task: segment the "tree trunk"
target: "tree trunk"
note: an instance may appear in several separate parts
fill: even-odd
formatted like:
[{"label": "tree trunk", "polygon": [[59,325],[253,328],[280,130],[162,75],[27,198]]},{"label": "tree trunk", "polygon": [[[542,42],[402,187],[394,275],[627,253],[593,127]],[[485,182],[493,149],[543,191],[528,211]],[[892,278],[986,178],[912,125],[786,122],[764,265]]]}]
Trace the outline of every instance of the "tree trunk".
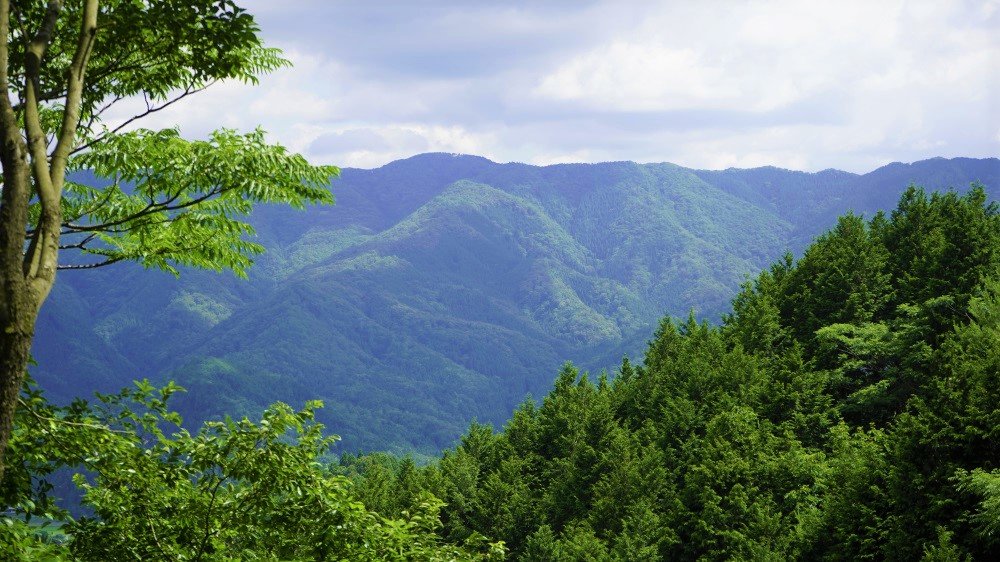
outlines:
[{"label": "tree trunk", "polygon": [[0,333],[0,481],[2,479],[6,462],[5,454],[12,432],[19,394],[23,383],[30,352],[32,337],[30,333]]},{"label": "tree trunk", "polygon": [[4,453],[11,435],[19,391],[26,371],[39,303],[32,298],[24,268],[24,253],[28,223],[28,203],[30,196],[30,175],[24,142],[17,127],[17,121],[8,101],[0,100],[0,162],[3,172],[3,188],[0,192],[0,479],[2,479],[5,465]]},{"label": "tree trunk", "polygon": [[[26,46],[22,120],[14,111],[10,97],[11,83],[9,78],[10,0],[0,0],[0,93],[0,162],[3,172],[3,185],[0,191],[0,338],[0,480],[5,466],[4,453],[11,436],[19,392],[25,375],[38,312],[53,286],[58,263],[59,239],[62,221],[61,198],[66,169],[79,123],[85,72],[97,30],[98,0],[86,0],[83,7],[78,44],[65,78],[67,90],[62,120],[51,156],[47,152],[49,143],[41,120],[39,82],[44,58],[63,8],[63,0],[49,0],[40,28]],[[27,248],[28,206],[33,196],[37,198],[41,212]]]},{"label": "tree trunk", "polygon": [[4,186],[0,203],[0,479],[2,479],[5,465],[4,453],[11,435],[18,397],[27,367],[39,303],[32,295],[28,279],[24,276],[23,253],[27,223],[27,209],[28,177],[27,164],[23,157],[24,152],[19,138],[9,138],[0,149],[0,159],[3,165]]}]

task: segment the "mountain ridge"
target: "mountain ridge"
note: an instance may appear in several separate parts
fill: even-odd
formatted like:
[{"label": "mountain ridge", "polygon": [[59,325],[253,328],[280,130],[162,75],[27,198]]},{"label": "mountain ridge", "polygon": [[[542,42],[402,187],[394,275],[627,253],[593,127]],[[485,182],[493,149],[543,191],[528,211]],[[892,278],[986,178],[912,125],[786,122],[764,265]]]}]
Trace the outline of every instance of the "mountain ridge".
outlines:
[{"label": "mountain ridge", "polygon": [[788,251],[797,252],[847,210],[864,213],[891,207],[911,179],[936,189],[982,180],[995,200],[1000,188],[1000,159],[946,159],[884,166],[867,174],[786,171],[774,167],[705,171],[668,164],[607,163],[540,166],[496,163],[482,157],[428,153],[369,170],[346,168],[333,185],[337,205],[300,212],[264,206],[251,219],[268,251],[250,272],[250,283],[204,272],[184,272],[180,279],[130,266],[62,277],[40,320],[35,377],[60,399],[123,386],[132,378],[177,379],[190,390],[178,403],[192,421],[224,414],[251,414],[273,400],[327,399],[323,420],[345,438],[345,448],[435,451],[452,443],[471,419],[501,424],[525,394],[541,395],[561,363],[569,358],[592,370],[614,366],[623,354],[639,357],[646,338],[662,314],[684,315],[694,307],[702,318],[719,318],[741,282]]}]

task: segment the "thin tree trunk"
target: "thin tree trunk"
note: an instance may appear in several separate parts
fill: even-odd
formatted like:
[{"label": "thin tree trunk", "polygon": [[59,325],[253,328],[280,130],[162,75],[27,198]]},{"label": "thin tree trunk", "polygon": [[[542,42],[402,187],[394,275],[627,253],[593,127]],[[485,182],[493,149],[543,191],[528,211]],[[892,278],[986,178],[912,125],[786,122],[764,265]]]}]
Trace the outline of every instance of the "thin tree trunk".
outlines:
[{"label": "thin tree trunk", "polygon": [[0,334],[0,479],[2,479],[6,463],[5,453],[12,434],[14,418],[17,408],[17,401],[23,382],[28,361],[32,339],[31,334],[14,333],[16,334]]},{"label": "thin tree trunk", "polygon": [[4,454],[10,439],[20,388],[27,365],[37,309],[31,306],[23,264],[30,182],[25,143],[20,133],[18,121],[10,102],[8,72],[9,53],[8,48],[10,0],[0,0],[0,89],[3,93],[0,97],[0,162],[3,172],[3,188],[0,194],[0,480],[3,475],[5,464]]},{"label": "thin tree trunk", "polygon": [[0,480],[3,475],[5,464],[4,454],[11,435],[18,396],[26,371],[39,303],[33,296],[23,269],[22,253],[25,242],[25,228],[27,224],[27,164],[23,159],[24,150],[19,150],[19,139],[0,148],[0,159],[3,165],[4,187],[0,208]]},{"label": "thin tree trunk", "polygon": [[[0,159],[2,163],[4,183],[0,207],[0,480],[3,475],[5,464],[4,454],[11,435],[18,396],[26,371],[39,303],[32,296],[24,270],[23,258],[29,189],[28,167],[21,138],[15,129],[7,128],[6,138],[0,139]],[[0,109],[0,124],[9,119],[12,115]]]}]

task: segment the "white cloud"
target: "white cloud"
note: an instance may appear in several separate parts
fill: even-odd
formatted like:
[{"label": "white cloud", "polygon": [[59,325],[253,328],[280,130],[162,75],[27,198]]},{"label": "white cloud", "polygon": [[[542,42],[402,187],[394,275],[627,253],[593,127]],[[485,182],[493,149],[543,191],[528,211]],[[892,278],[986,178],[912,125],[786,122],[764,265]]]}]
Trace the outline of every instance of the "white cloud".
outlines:
[{"label": "white cloud", "polygon": [[566,164],[584,162],[592,162],[602,160],[607,160],[607,158],[599,155],[593,150],[584,149],[566,152],[536,153],[524,163],[529,163],[539,165]]},{"label": "white cloud", "polygon": [[[541,79],[536,94],[556,100],[576,100],[589,107],[602,107],[621,111],[694,109],[775,110],[835,88],[864,96],[864,87],[888,78],[904,85],[939,87],[956,85],[976,71],[984,72],[988,58],[997,56],[997,42],[986,36],[990,31],[957,33],[942,23],[953,17],[956,5],[921,3],[884,2],[794,2],[733,4],[703,3],[681,10],[675,6],[651,14],[626,42],[615,40],[564,60]],[[982,45],[966,70],[955,65],[955,55],[963,55],[978,42]]]},{"label": "white cloud", "polygon": [[[230,81],[219,83],[174,104],[139,121],[134,125],[150,128],[179,127],[186,136],[202,138],[214,129],[225,127],[248,130],[262,125],[278,141],[293,147],[299,145],[297,134],[305,126],[328,118],[336,110],[336,98],[326,98],[321,92],[328,81],[343,73],[335,64],[326,61],[321,57],[306,54],[293,48],[286,50],[284,56],[293,62],[293,66],[262,77],[258,85]],[[145,109],[144,101],[130,98],[113,107],[107,119],[109,125],[114,126]]]},{"label": "white cloud", "polygon": [[[225,83],[152,117],[144,126],[180,126],[186,135],[201,136],[219,125],[247,129],[261,124],[274,139],[321,162],[350,166],[375,166],[423,151],[471,152],[497,160],[539,163],[609,160],[670,161],[697,168],[771,164],[816,170],[833,166],[862,172],[893,160],[911,160],[935,156],[991,156],[1000,152],[996,123],[1000,122],[1000,2],[925,1],[833,2],[779,1],[744,3],[717,1],[664,3],[613,1],[564,4],[522,3],[502,7],[460,3],[387,8],[315,1],[277,10],[266,1],[251,2],[263,29],[296,65],[264,78],[258,87]],[[120,120],[142,107],[133,101],[115,112]]]},{"label": "white cloud", "polygon": [[560,100],[580,100],[594,108],[609,107],[621,110],[664,110],[703,107],[718,107],[720,102],[739,100],[723,68],[712,66],[690,48],[674,48],[658,43],[615,42],[574,58],[551,74],[543,78],[535,93],[540,96]]},{"label": "white cloud", "polygon": [[459,127],[428,126],[420,124],[404,124],[384,126],[351,126],[326,129],[314,129],[307,152],[320,161],[333,162],[346,167],[375,167],[390,161],[425,152],[441,152],[475,154],[492,152],[495,139],[491,134],[476,134]]}]

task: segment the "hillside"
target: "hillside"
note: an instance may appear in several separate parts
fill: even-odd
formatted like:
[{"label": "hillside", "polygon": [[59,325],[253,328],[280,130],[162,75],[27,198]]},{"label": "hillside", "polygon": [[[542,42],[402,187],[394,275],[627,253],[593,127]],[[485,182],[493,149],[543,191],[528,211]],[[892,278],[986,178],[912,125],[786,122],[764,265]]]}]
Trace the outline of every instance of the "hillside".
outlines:
[{"label": "hillside", "polygon": [[1000,387],[996,384],[1000,353],[1000,206],[988,202],[983,190],[931,194],[908,189],[892,212],[867,221],[849,213],[813,242],[796,261],[780,259],[738,292],[722,325],[666,318],[653,334],[641,366],[623,360],[614,377],[589,377],[567,363],[543,400],[523,403],[501,430],[473,424],[457,445],[426,466],[385,454],[342,455],[336,468],[355,482],[354,490],[365,506],[385,516],[416,509],[428,493],[444,502],[439,534],[455,546],[479,535],[504,542],[510,560],[549,562],[665,560],[997,560],[1000,555]]},{"label": "hillside", "polygon": [[337,205],[300,212],[264,207],[253,218],[267,253],[253,269],[250,282],[203,272],[184,273],[180,279],[130,266],[63,275],[41,316],[34,352],[39,364],[34,375],[58,399],[118,388],[134,378],[175,379],[190,390],[176,403],[192,422],[212,415],[253,413],[276,399],[297,404],[310,397],[327,402],[320,419],[346,438],[342,448],[435,451],[452,443],[472,419],[501,423],[526,394],[543,395],[558,367],[568,358],[591,370],[615,366],[623,353],[638,358],[653,327],[664,314],[718,318],[742,281],[788,251],[799,252],[847,210],[868,214],[893,205],[910,181],[934,190],[982,181],[992,199],[1000,193],[1000,160],[936,159],[909,164],[892,164],[862,176],[833,170],[811,174],[778,169],[700,171],[667,164],[606,163],[539,166],[495,163],[479,157],[428,153],[371,170],[346,169],[333,186]]}]

